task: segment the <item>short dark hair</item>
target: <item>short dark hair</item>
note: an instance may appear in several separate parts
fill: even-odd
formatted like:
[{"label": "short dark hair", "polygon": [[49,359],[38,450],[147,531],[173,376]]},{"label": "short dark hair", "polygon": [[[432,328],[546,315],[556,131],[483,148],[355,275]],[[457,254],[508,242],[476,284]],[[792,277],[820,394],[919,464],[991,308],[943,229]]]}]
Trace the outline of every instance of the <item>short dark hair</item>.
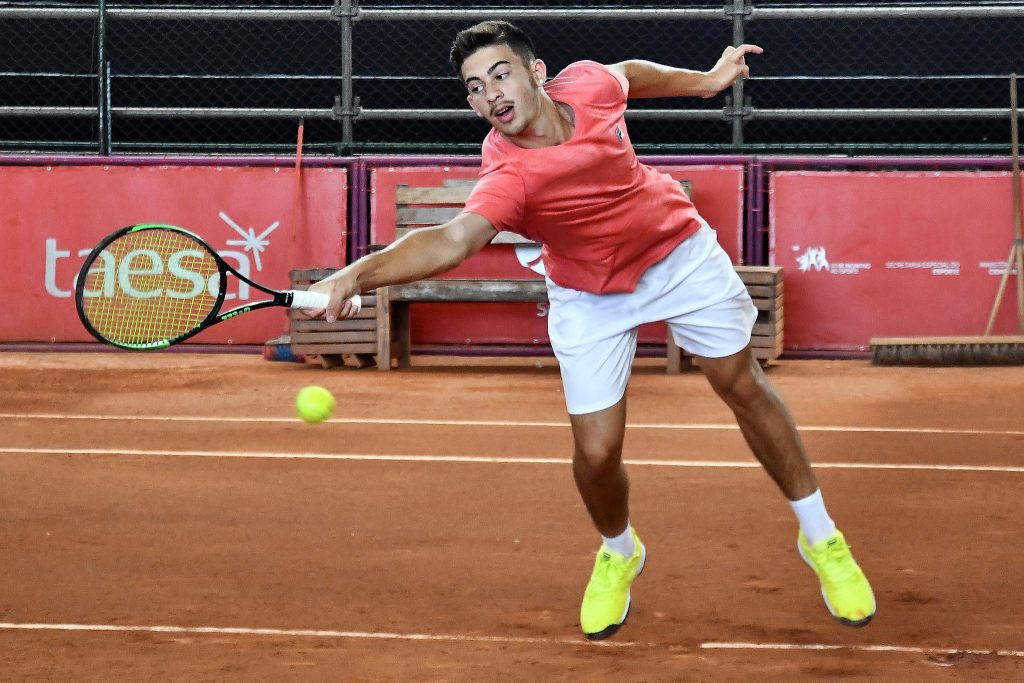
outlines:
[{"label": "short dark hair", "polygon": [[450,54],[450,60],[458,77],[462,80],[461,69],[465,60],[477,50],[493,45],[507,44],[526,66],[535,59],[535,51],[532,41],[520,28],[506,21],[484,21],[458,33],[453,43]]}]

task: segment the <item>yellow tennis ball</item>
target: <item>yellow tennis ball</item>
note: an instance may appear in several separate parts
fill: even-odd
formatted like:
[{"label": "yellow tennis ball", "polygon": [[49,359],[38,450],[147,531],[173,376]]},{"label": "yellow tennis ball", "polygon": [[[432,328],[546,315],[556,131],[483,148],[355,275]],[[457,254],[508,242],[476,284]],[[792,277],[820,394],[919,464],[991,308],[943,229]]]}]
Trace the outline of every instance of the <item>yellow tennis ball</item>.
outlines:
[{"label": "yellow tennis ball", "polygon": [[320,386],[306,386],[299,391],[295,400],[295,407],[297,415],[303,420],[309,423],[319,423],[330,417],[336,405],[336,401],[332,394],[325,388]]}]

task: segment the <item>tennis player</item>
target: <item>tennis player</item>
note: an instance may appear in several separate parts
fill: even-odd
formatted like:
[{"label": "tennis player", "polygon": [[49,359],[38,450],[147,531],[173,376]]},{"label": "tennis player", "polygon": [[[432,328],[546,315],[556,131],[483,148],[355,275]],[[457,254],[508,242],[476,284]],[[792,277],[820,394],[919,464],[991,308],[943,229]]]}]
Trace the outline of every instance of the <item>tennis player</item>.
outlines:
[{"label": "tennis player", "polygon": [[629,482],[621,458],[626,416],[626,392],[640,324],[666,320],[677,343],[695,356],[714,390],[733,411],[749,447],[788,500],[799,522],[797,550],[818,576],[826,607],[843,625],[864,626],[877,609],[871,587],[829,515],[792,417],[752,356],[749,344],[756,312],[748,293],[711,230],[674,179],[638,162],[623,118],[628,98],[713,96],[749,74],[745,56],[763,52],[754,44],[728,48],[710,71],[699,72],[635,60],[607,65],[585,60],[571,64],[550,80],[527,35],[510,23],[489,20],[458,33],[449,55],[473,110],[493,126],[483,143],[481,175],[461,214],[444,225],[410,232],[384,250],[358,260],[311,287],[332,296],[326,314],[328,321],[354,314],[344,301],[353,294],[446,272],[485,246],[500,231],[513,231],[542,244],[549,300],[549,338],[558,359],[575,443],[573,469],[576,485],[602,541],[582,602],[579,622],[588,639],[603,639],[616,632],[629,614],[631,585],[643,568],[647,550],[629,521]]}]

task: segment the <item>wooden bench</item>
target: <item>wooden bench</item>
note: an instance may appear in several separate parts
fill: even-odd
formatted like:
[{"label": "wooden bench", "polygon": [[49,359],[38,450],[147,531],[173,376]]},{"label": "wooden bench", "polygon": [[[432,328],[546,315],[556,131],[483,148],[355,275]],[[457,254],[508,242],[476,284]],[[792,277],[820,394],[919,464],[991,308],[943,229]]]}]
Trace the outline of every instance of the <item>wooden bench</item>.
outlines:
[{"label": "wooden bench", "polygon": [[[378,369],[390,370],[394,362],[399,368],[408,366],[411,352],[410,337],[410,306],[415,303],[440,302],[547,302],[545,283],[538,279],[433,279],[382,288],[374,295],[364,297],[364,309],[356,319],[329,324],[322,321],[298,321],[293,318],[292,345],[294,352],[320,356],[326,366],[338,364],[346,357],[351,357],[361,367],[371,362],[367,354],[376,353]],[[460,214],[476,180],[447,179],[442,186],[428,187],[398,186],[395,196],[395,240],[415,229],[442,224]],[[737,266],[759,311],[752,341],[755,357],[765,362],[776,359],[782,353],[782,272],[780,268]],[[667,343],[667,371],[676,372],[691,364],[690,359],[674,344],[670,334]],[[327,275],[331,271],[296,271],[292,286],[300,288]],[[535,244],[514,233],[500,232],[491,244]],[[680,181],[688,195],[693,191],[690,181]]]},{"label": "wooden bench", "polygon": [[[377,293],[377,330],[382,336],[378,341],[377,367],[381,370],[390,370],[394,361],[399,369],[410,365],[410,307],[412,303],[499,302],[547,302],[546,284],[540,280],[435,279],[381,288]],[[753,356],[765,364],[780,357],[783,349],[783,327],[782,268],[776,267],[736,266],[737,271],[750,293],[758,313],[753,329],[751,344]],[[669,332],[666,345],[667,373],[676,373],[693,365],[691,357],[676,345]]]},{"label": "wooden bench", "polygon": [[[395,194],[395,241],[414,229],[441,225],[457,217],[462,211],[477,181],[473,179],[446,179],[442,186],[424,187],[397,186]],[[491,244],[535,244],[526,238],[514,232],[501,231],[492,239]]]},{"label": "wooden bench", "polygon": [[378,345],[377,367],[381,370],[391,370],[393,358],[399,368],[408,367],[410,363],[411,346],[410,341],[410,305],[414,303],[438,302],[459,303],[529,302],[536,303],[548,302],[546,285],[543,280],[443,279],[429,279],[415,282],[380,288],[377,295],[377,328],[381,336]]}]

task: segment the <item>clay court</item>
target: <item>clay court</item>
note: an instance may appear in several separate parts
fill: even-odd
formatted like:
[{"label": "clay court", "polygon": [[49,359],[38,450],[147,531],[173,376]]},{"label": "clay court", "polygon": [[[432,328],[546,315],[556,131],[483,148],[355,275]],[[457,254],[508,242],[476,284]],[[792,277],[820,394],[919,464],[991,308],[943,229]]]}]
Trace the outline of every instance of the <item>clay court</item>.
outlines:
[{"label": "clay court", "polygon": [[[666,376],[662,361],[638,360],[630,390],[626,454],[633,487],[632,517],[649,548],[648,567],[634,586],[631,618],[615,638],[595,645],[578,633],[578,605],[598,541],[571,482],[571,438],[553,360],[417,358],[412,369],[393,373],[265,361],[255,354],[0,353],[0,510],[0,669],[5,680],[685,681],[806,680],[1012,680],[1024,676],[1024,572],[1017,551],[1024,477],[1024,438],[1019,407],[1024,368],[946,369],[876,368],[864,361],[781,361],[768,374],[789,401],[818,471],[831,510],[877,590],[879,614],[864,630],[845,629],[827,616],[812,575],[794,551],[795,520],[698,371]],[[291,401],[300,386],[323,383],[338,396],[339,408],[329,423],[309,426],[293,417]]]}]

